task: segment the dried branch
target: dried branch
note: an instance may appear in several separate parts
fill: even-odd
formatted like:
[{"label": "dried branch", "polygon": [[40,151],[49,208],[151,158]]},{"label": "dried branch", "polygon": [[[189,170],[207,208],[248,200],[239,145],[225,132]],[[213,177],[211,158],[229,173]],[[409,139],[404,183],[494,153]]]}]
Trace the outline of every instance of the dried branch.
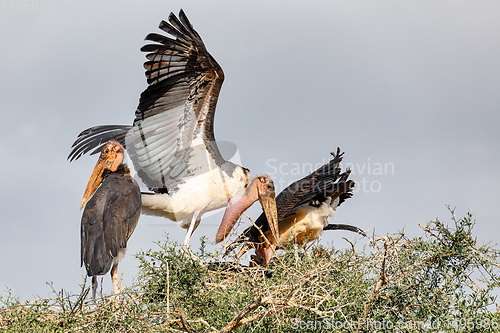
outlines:
[{"label": "dried branch", "polygon": [[[372,296],[369,302],[366,304],[364,313],[362,318],[363,318],[365,322],[373,302],[378,295],[381,288],[387,282],[386,275],[386,269],[387,247],[387,241],[385,241],[384,244],[384,251],[381,270],[379,275],[379,279],[376,284],[372,293]],[[356,333],[360,332],[360,327],[356,328]]]},{"label": "dried branch", "polygon": [[234,329],[239,326],[243,318],[250,312],[257,308],[257,307],[265,305],[269,303],[269,300],[266,298],[258,298],[250,304],[248,305],[235,316],[220,332],[223,333],[231,332]]}]

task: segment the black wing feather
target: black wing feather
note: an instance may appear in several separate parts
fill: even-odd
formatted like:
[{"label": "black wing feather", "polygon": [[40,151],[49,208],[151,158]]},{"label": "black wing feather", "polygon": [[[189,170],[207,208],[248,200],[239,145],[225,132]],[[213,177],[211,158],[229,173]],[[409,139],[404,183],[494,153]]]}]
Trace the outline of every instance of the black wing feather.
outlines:
[{"label": "black wing feather", "polygon": [[[76,141],[68,158],[72,161],[89,152],[95,153],[100,152],[105,143],[111,140],[119,141],[127,150],[136,170],[140,170],[140,177],[150,189],[174,189],[186,177],[195,176],[213,165],[220,167],[226,164],[217,146],[213,132],[215,108],[224,77],[222,69],[208,52],[202,40],[191,24],[182,9],[178,18],[171,12],[168,22],[162,21],[158,27],[170,36],[153,33],[146,35],[146,41],[151,41],[140,49],[146,53],[147,60],[144,64],[148,87],[141,93],[133,126],[97,126],[83,132]],[[201,134],[204,142],[203,149],[194,149],[191,142]],[[206,164],[198,156],[209,156]],[[159,145],[165,149],[158,149]]]},{"label": "black wing feather", "polygon": [[[326,198],[330,197],[337,191],[346,193],[339,201],[343,201],[353,194],[348,194],[352,189],[354,182],[349,180],[348,185],[344,184],[350,172],[349,170],[341,174],[340,162],[342,161],[343,154],[338,147],[336,154],[332,153],[333,157],[329,162],[325,164],[309,175],[293,183],[283,190],[279,194],[276,198],[276,202],[278,214],[278,223],[301,208],[307,205],[315,205],[315,201],[322,203]],[[262,233],[269,230],[268,220],[263,212],[255,222],[256,226],[261,228]],[[244,235],[256,240],[260,233],[254,225],[243,232]]]},{"label": "black wing feather", "polygon": [[[218,150],[213,132],[213,123],[216,103],[224,77],[223,71],[207,50],[202,40],[182,11],[178,18],[171,12],[169,22],[161,21],[159,28],[171,36],[149,34],[145,39],[154,43],[145,45],[141,50],[149,53],[146,56],[148,60],[144,65],[149,86],[141,95],[134,122],[133,150],[127,149],[136,169],[141,171],[140,177],[150,189],[173,189],[182,179],[204,171],[212,162],[200,166],[199,152],[194,151],[191,144],[196,135],[202,132],[206,147],[202,148],[204,157],[207,152],[218,167],[226,162]],[[157,149],[157,141],[166,147],[176,147],[167,152]]]},{"label": "black wing feather", "polygon": [[104,229],[102,217],[106,201],[105,199],[106,193],[99,188],[93,196],[88,202],[82,215],[81,232],[81,266],[85,265],[88,276],[103,275],[107,273],[111,267],[112,263],[112,258],[109,252],[106,248],[104,237]]},{"label": "black wing feather", "polygon": [[134,182],[122,177],[118,177],[113,174],[110,178],[111,186],[116,189],[109,192],[107,198],[107,203],[103,213],[104,219],[105,241],[108,248],[112,256],[116,257],[120,249],[127,247],[127,241],[137,224],[141,208],[141,202],[140,191]]}]

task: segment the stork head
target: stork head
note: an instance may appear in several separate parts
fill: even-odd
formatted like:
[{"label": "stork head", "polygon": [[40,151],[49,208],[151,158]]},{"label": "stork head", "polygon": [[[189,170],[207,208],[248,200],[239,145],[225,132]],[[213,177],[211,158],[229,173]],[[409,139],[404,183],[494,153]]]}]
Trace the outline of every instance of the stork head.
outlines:
[{"label": "stork head", "polygon": [[102,181],[102,176],[105,170],[109,170],[115,172],[120,164],[123,162],[124,156],[124,149],[117,141],[112,141],[105,145],[102,151],[98,161],[95,167],[88,183],[81,203],[80,210],[81,210],[92,196],[99,186]]},{"label": "stork head", "polygon": [[216,242],[219,242],[225,239],[242,213],[258,200],[261,204],[264,212],[270,224],[276,226],[275,230],[277,230],[277,211],[275,197],[275,188],[272,180],[268,175],[264,175],[255,178],[247,187],[241,190],[229,201],[224,215],[216,236]]}]

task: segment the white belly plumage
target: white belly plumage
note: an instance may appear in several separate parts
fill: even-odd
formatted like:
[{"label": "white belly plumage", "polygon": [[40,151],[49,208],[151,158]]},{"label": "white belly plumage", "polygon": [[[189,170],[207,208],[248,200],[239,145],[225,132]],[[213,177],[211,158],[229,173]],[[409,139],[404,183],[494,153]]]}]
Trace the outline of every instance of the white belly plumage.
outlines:
[{"label": "white belly plumage", "polygon": [[[324,227],[328,224],[327,217],[333,217],[336,213],[336,208],[339,202],[338,197],[332,204],[329,198],[318,207],[308,206],[301,208],[292,215],[286,218],[282,221],[279,224],[280,241],[283,245],[293,243],[303,245],[310,241],[314,240],[320,237]],[[271,232],[265,232],[267,238],[272,237]]]},{"label": "white belly plumage", "polygon": [[230,198],[238,191],[246,186],[248,181],[242,168],[237,166],[231,178],[224,172],[219,167],[197,176],[186,178],[184,182],[180,184],[174,193],[168,194],[142,194],[142,205],[144,214],[160,216],[166,217],[174,221],[179,221],[182,228],[188,228],[194,213],[198,211],[198,221],[203,213],[215,210],[226,206]]}]

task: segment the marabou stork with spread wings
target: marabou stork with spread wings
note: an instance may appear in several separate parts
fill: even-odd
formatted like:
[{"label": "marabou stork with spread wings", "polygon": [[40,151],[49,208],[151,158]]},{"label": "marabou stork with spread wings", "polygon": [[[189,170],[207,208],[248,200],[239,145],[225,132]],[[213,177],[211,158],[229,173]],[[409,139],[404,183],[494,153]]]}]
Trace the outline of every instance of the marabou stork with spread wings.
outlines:
[{"label": "marabou stork with spread wings", "polygon": [[118,142],[112,141],[104,147],[86,188],[81,204],[81,208],[85,207],[81,222],[81,266],[85,265],[88,276],[92,277],[93,298],[95,298],[97,286],[97,275],[104,275],[111,269],[111,277],[115,294],[119,293],[119,288],[117,280],[117,269],[118,263],[125,253],[127,243],[137,224],[141,213],[141,197],[140,188],[131,176],[128,167],[123,163],[124,149]]},{"label": "marabou stork with spread wings", "polygon": [[[274,186],[269,176],[256,177],[250,184],[249,170],[224,159],[221,154],[215,140],[213,125],[216,105],[224,76],[222,69],[207,51],[201,39],[181,9],[178,19],[172,12],[169,17],[169,23],[162,21],[159,28],[173,37],[150,33],[145,39],[153,42],[142,47],[141,51],[148,52],[145,65],[148,87],[141,95],[133,126],[110,125],[92,127],[82,132],[73,145],[68,159],[73,160],[90,151],[99,152],[108,140],[117,140],[126,148],[139,176],[153,193],[142,193],[143,214],[163,216],[175,221],[180,221],[181,226],[188,229],[183,248],[189,251],[189,238],[199,224],[203,213],[227,206],[229,199],[236,210],[243,211],[258,199],[261,203],[272,229],[277,232]],[[224,239],[234,225],[222,222],[217,235],[217,241]]]},{"label": "marabou stork with spread wings", "polygon": [[[280,249],[291,244],[302,246],[320,237],[323,230],[346,230],[359,233],[365,237],[365,232],[354,226],[343,224],[328,224],[327,218],[335,215],[337,207],[352,196],[352,190],[355,185],[354,181],[348,179],[350,173],[349,169],[342,173],[340,165],[343,155],[338,148],[336,153],[331,160],[309,175],[293,183],[283,190],[276,198],[279,239],[271,233],[265,214],[261,214],[253,226],[245,230],[234,243],[228,247],[228,253],[239,245],[243,245],[236,258],[240,258],[249,249],[254,248],[257,256],[251,256],[254,262],[261,265],[267,265],[276,249]],[[237,214],[233,214],[230,210],[226,210],[223,220],[228,219],[233,220],[238,218]]]}]

